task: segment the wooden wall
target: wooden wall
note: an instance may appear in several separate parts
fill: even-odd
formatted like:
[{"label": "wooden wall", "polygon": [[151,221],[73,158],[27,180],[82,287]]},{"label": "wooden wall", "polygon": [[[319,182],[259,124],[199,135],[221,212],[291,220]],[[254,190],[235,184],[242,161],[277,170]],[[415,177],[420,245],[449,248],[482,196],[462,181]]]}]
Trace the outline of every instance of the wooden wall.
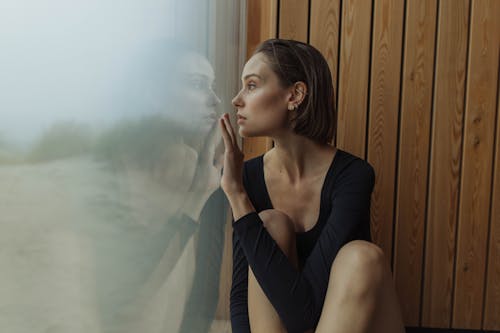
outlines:
[{"label": "wooden wall", "polygon": [[[371,219],[374,242],[381,246],[392,265],[396,288],[402,305],[406,326],[500,330],[500,133],[499,86],[500,0],[248,0],[247,35],[248,56],[260,41],[273,37],[296,39],[312,44],[324,54],[331,66],[338,110],[338,125],[337,146],[369,161],[376,170],[376,183],[372,199]],[[243,147],[247,159],[261,154],[273,146],[268,138],[244,139]],[[228,286],[229,276],[222,285]],[[228,316],[227,303],[223,312]]]}]

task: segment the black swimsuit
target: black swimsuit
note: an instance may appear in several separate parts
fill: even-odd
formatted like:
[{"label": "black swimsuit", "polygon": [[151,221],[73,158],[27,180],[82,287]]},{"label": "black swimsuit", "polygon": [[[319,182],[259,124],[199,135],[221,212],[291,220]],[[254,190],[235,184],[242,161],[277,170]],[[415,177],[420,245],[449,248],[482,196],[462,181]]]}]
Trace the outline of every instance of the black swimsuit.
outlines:
[{"label": "black swimsuit", "polygon": [[244,185],[250,199],[256,210],[233,222],[233,272],[230,302],[232,333],[250,333],[247,298],[248,276],[248,264],[251,268],[262,289],[276,310],[289,333],[301,333],[317,326],[327,290],[332,263],[341,247],[352,240],[359,239],[371,241],[370,226],[370,200],[375,178],[374,170],[367,162],[347,152],[338,149],[328,170],[321,190],[320,213],[317,223],[309,231],[297,233],[297,249],[300,269],[296,270],[264,227],[257,212],[273,208],[265,183],[263,169],[263,154],[244,163],[243,178]]}]

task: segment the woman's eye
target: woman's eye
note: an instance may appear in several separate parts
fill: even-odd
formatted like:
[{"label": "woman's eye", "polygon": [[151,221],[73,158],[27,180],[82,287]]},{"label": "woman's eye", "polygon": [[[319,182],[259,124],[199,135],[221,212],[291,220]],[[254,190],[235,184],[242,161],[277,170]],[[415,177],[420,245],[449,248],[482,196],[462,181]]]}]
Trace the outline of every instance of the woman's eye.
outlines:
[{"label": "woman's eye", "polygon": [[248,90],[252,90],[257,86],[253,83],[250,83],[248,85],[247,83],[247,88]]}]

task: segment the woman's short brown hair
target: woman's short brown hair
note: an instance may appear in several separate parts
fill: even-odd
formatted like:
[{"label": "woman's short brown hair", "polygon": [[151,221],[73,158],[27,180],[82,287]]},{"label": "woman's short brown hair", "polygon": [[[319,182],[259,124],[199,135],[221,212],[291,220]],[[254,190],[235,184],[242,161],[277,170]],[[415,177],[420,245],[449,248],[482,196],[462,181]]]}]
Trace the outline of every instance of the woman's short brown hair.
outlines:
[{"label": "woman's short brown hair", "polygon": [[336,133],[337,112],[334,103],[334,92],[331,74],[327,61],[317,49],[310,45],[299,41],[283,39],[269,39],[257,46],[254,54],[260,53],[264,54],[270,67],[277,75],[282,86],[287,88],[299,81],[304,82],[307,87],[307,93],[292,120],[294,132],[307,137],[317,142],[332,144]]}]

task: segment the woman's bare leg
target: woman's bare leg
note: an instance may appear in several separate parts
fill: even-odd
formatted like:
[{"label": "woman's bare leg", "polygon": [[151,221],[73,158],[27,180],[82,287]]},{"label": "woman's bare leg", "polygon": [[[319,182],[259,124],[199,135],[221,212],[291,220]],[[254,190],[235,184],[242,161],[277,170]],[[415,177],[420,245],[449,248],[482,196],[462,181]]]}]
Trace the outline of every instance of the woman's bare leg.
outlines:
[{"label": "woman's bare leg", "polygon": [[400,333],[405,332],[399,302],[395,289],[389,265],[381,249],[374,244],[366,241],[357,240],[347,243],[338,253],[332,266],[328,288],[320,319],[315,333],[343,333],[347,332],[356,333]]},{"label": "woman's bare leg", "polygon": [[[286,330],[281,321],[279,316],[258,283],[250,267],[248,272],[248,303],[250,327],[252,333],[286,333]],[[294,227],[289,217],[285,214],[276,210],[265,210],[258,214],[264,222],[266,229],[281,249],[287,256],[295,267],[298,268],[298,259],[296,249],[296,243]]]}]

